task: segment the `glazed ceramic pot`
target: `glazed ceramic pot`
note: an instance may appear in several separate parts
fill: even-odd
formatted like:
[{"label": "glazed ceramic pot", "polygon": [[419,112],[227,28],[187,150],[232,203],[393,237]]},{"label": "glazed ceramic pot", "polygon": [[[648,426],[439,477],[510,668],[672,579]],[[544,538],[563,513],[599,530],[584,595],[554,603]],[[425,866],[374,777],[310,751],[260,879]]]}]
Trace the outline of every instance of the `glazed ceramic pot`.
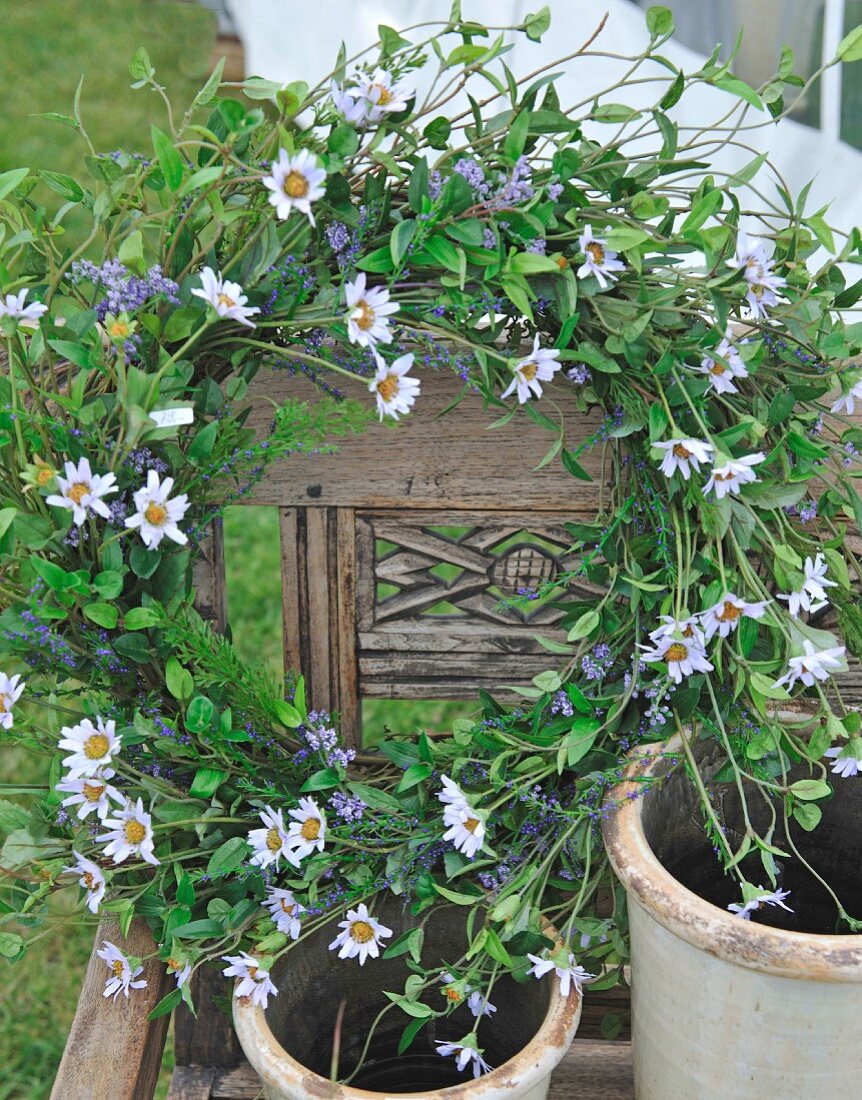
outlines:
[{"label": "glazed ceramic pot", "polygon": [[[641,1100],[823,1100],[862,1093],[862,937],[828,933],[835,925],[836,908],[824,890],[805,872],[778,885],[790,891],[791,914],[776,908],[765,910],[774,926],[738,917],[725,908],[740,898],[739,885],[722,874],[704,829],[698,793],[683,769],[671,763],[683,745],[678,737],[663,746],[654,746],[629,767],[621,786],[612,793],[604,826],[605,845],[615,871],[627,891],[631,937],[632,1022],[636,1097]],[[859,869],[862,864],[862,779],[837,779],[834,798],[822,805],[823,821],[811,834],[795,828],[792,838],[808,860],[840,893],[849,912],[859,912]],[[715,809],[729,835],[738,842],[742,837],[740,803],[734,784],[713,784]],[[694,751],[708,786],[725,759],[712,742],[702,742]],[[758,886],[767,881],[758,857],[742,866],[747,880]],[[644,793],[644,777],[670,776]],[[761,796],[749,800],[754,812],[769,812]]]},{"label": "glazed ceramic pot", "polygon": [[[498,1012],[479,1029],[479,1044],[493,1071],[474,1080],[470,1071],[459,1073],[454,1058],[438,1055],[434,1041],[459,1041],[475,1023],[466,1005],[423,1028],[405,1055],[397,1056],[397,1045],[409,1018],[397,1008],[390,1009],[375,1032],[363,1067],[349,1085],[332,1084],[329,1078],[336,1019],[341,1001],[347,1001],[340,1039],[339,1076],[345,1079],[357,1065],[373,1019],[388,1002],[382,991],[401,991],[410,972],[403,956],[391,959],[341,960],[327,948],[338,930],[334,922],[306,939],[270,975],[280,991],[264,1011],[245,998],[234,1000],[234,1026],[248,1061],[259,1074],[268,1100],[366,1100],[393,1096],[453,1100],[545,1100],[552,1072],[572,1042],[581,1015],[581,1000],[576,991],[563,999],[556,976],[520,984],[507,977],[495,982],[491,998]],[[426,923],[423,961],[438,960],[442,970],[463,955],[467,943],[464,913],[449,907],[433,912]],[[374,912],[398,936],[416,922],[394,897]],[[438,1009],[442,998],[435,988],[424,999]]]}]

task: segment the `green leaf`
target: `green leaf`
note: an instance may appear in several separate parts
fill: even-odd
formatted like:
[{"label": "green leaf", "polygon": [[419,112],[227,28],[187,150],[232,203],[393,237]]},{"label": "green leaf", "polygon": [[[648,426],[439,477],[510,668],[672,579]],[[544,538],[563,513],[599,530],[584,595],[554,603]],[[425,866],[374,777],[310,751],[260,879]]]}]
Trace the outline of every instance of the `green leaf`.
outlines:
[{"label": "green leaf", "polygon": [[429,1006],[424,1003],[410,1000],[402,995],[384,991],[384,996],[397,1005],[407,1014],[415,1018],[423,1020],[434,1015],[434,1010]]},{"label": "green leaf", "polygon": [[0,201],[13,191],[26,179],[29,174],[29,168],[19,168],[0,173]]},{"label": "green leaf", "polygon": [[397,1052],[399,1056],[403,1054],[408,1050],[416,1036],[425,1024],[425,1020],[420,1018],[412,1020],[405,1028],[399,1041]]},{"label": "green leaf", "polygon": [[550,257],[534,253],[520,252],[512,256],[506,266],[507,270],[515,274],[528,275],[543,273],[560,274],[560,269],[556,261]]},{"label": "green leaf", "polygon": [[611,230],[607,237],[607,244],[609,248],[618,251],[624,251],[635,248],[649,239],[649,234],[646,230],[628,226],[621,226]]},{"label": "green leaf", "polygon": [[561,686],[562,682],[559,673],[550,670],[541,673],[533,677],[533,682],[542,692],[556,692]]},{"label": "green leaf", "polygon": [[580,480],[591,482],[593,478],[579,463],[572,452],[564,449],[561,452],[561,459],[564,467],[571,475]]},{"label": "green leaf", "polygon": [[208,166],[195,171],[182,185],[177,194],[177,198],[182,198],[194,191],[207,187],[222,177],[224,173],[224,168],[220,166]]},{"label": "green leaf", "polygon": [[289,728],[296,728],[303,723],[303,716],[298,709],[285,701],[280,700],[274,705],[280,721]]},{"label": "green leaf", "polygon": [[191,922],[174,930],[173,937],[180,939],[206,939],[224,936],[225,930],[221,922],[208,919],[199,919]]},{"label": "green leaf", "polygon": [[580,617],[569,631],[566,638],[570,642],[579,640],[588,636],[600,624],[600,615],[598,611],[594,610],[590,610]]},{"label": "green leaf", "polygon": [[213,420],[198,432],[188,449],[187,458],[195,465],[200,465],[211,455],[218,431],[218,421]]},{"label": "green leaf", "polygon": [[482,894],[473,894],[461,893],[451,890],[434,882],[434,888],[436,892],[446,899],[458,905],[472,905],[476,904],[482,900]]},{"label": "green leaf", "polygon": [[711,83],[716,87],[735,95],[759,110],[764,110],[763,102],[755,90],[745,82],[738,78],[729,75],[714,79]]},{"label": "green leaf", "polygon": [[391,813],[401,811],[402,807],[398,800],[386,792],[357,781],[351,781],[346,784],[349,791],[356,797],[360,798],[369,808]]},{"label": "green leaf", "polygon": [[327,138],[327,147],[329,151],[340,157],[345,158],[352,156],[359,148],[360,143],[358,135],[352,126],[345,123],[336,127]]},{"label": "green leaf", "polygon": [[680,227],[680,233],[685,234],[694,232],[701,228],[708,219],[713,216],[720,210],[723,200],[723,192],[717,189],[709,192],[696,203]]},{"label": "green leaf", "polygon": [[379,24],[378,31],[382,53],[388,56],[402,49],[411,45],[410,41],[402,36],[394,29],[384,24]]},{"label": "green leaf", "polygon": [[434,770],[432,764],[425,762],[418,762],[408,767],[404,773],[400,782],[397,788],[397,793],[402,793],[418,785],[428,778]]},{"label": "green leaf", "polygon": [[337,786],[339,782],[339,773],[335,768],[329,767],[313,774],[305,781],[300,789],[302,793],[313,791],[330,789]]},{"label": "green leaf", "polygon": [[417,230],[417,223],[413,220],[405,220],[397,224],[390,235],[390,250],[393,262],[397,268],[405,255],[408,247]]},{"label": "green leaf", "polygon": [[123,575],[119,571],[113,570],[104,570],[95,576],[93,582],[93,586],[104,600],[111,600],[117,598],[121,593],[123,589]]},{"label": "green leaf", "polygon": [[69,575],[62,567],[53,562],[31,555],[29,560],[34,570],[48,585],[52,590],[61,591],[66,588],[66,580]]},{"label": "green leaf", "polygon": [[5,799],[0,799],[0,833],[8,834],[18,830],[25,830],[30,820],[30,811],[25,807]]},{"label": "green leaf", "polygon": [[191,673],[184,669],[176,657],[170,656],[167,661],[165,668],[165,681],[169,692],[177,700],[184,701],[191,698],[194,683]]},{"label": "green leaf", "polygon": [[19,934],[4,932],[0,932],[0,956],[12,960],[19,958],[24,954],[25,948],[25,944],[23,939]]},{"label": "green leaf", "polygon": [[222,843],[212,854],[207,864],[207,874],[212,878],[225,876],[235,870],[246,858],[250,851],[250,847],[245,837],[235,836]]},{"label": "green leaf", "polygon": [[540,41],[551,25],[551,12],[549,6],[545,5],[536,13],[526,15],[523,27],[527,37],[533,41]]},{"label": "green leaf", "polygon": [[86,618],[100,626],[106,629],[114,629],[117,624],[119,615],[117,607],[112,604],[101,602],[95,602],[83,606],[83,613]]},{"label": "green leaf", "polygon": [[151,125],[151,135],[154,151],[168,187],[173,191],[177,191],[182,181],[184,173],[184,167],[182,159],[169,137],[156,127]]},{"label": "green leaf", "polygon": [[229,775],[227,771],[206,766],[199,768],[196,772],[189,790],[189,796],[200,798],[210,798]]},{"label": "green leaf", "polygon": [[134,631],[146,629],[160,624],[164,621],[164,617],[160,612],[148,607],[131,608],[124,616],[124,628],[128,631]]},{"label": "green leaf", "polygon": [[790,785],[789,790],[796,798],[805,801],[814,801],[828,796],[832,793],[829,784],[823,780],[813,779],[803,779],[795,782]]},{"label": "green leaf", "polygon": [[503,152],[506,158],[514,164],[523,153],[529,131],[531,115],[530,111],[522,110],[515,118],[508,128],[503,146]]},{"label": "green leaf", "polygon": [[134,87],[146,82],[151,79],[155,74],[155,70],[151,63],[147,51],[142,45],[137,50],[130,61],[128,69],[129,73],[137,83],[132,85]]},{"label": "green leaf", "polygon": [[76,203],[80,202],[85,196],[85,191],[73,177],[63,174],[39,169],[37,174],[51,188],[69,202]]},{"label": "green leaf", "polygon": [[837,49],[836,57],[846,63],[862,60],[862,25],[859,25],[850,31],[841,41]]},{"label": "green leaf", "polygon": [[653,39],[666,37],[673,33],[674,23],[672,12],[666,7],[659,5],[655,5],[648,8],[646,14],[646,23],[648,31]]},{"label": "green leaf", "polygon": [[136,662],[141,664],[148,663],[152,655],[149,645],[144,637],[135,633],[125,633],[115,640],[114,647],[118,652]]},{"label": "green leaf", "polygon": [[809,832],[814,830],[820,822],[822,818],[822,810],[815,804],[803,802],[804,803],[794,806],[792,813],[793,818],[804,830]]},{"label": "green leaf", "polygon": [[433,149],[446,150],[448,140],[451,133],[451,122],[446,118],[441,116],[432,120],[423,130],[423,135]]},{"label": "green leaf", "polygon": [[0,539],[4,536],[11,526],[17,514],[17,509],[12,507],[0,509]]},{"label": "green leaf", "polygon": [[144,274],[145,268],[143,245],[143,233],[137,229],[123,240],[118,250],[118,258],[125,266],[130,267],[140,274]]},{"label": "green leaf", "polygon": [[185,715],[184,724],[189,731],[195,733],[201,733],[211,728],[216,714],[216,708],[212,701],[203,695],[197,695],[190,701]]},{"label": "green leaf", "polygon": [[147,1020],[154,1020],[171,1012],[182,1002],[182,989],[178,987],[172,990],[160,1000],[154,1008],[148,1015]]}]

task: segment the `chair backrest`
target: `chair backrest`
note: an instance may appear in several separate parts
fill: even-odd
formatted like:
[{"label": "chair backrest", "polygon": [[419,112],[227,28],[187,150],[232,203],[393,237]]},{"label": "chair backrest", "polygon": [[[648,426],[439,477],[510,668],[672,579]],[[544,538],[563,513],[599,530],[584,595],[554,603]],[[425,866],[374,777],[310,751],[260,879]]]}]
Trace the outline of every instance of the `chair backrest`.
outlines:
[{"label": "chair backrest", "polygon": [[[276,505],[280,509],[285,667],[302,669],[314,707],[339,711],[345,737],[356,744],[360,736],[362,698],[443,699],[475,698],[479,686],[495,690],[525,681],[548,666],[549,656],[534,636],[560,640],[560,613],[547,598],[514,608],[508,601],[569,570],[567,522],[586,512],[593,518],[599,501],[599,483],[574,480],[556,460],[535,471],[555,436],[522,414],[501,427],[489,428],[499,414],[471,393],[453,411],[441,416],[464,386],[453,374],[427,371],[414,412],[399,426],[375,425],[360,434],[337,440],[337,453],[298,456],[274,467],[246,503]],[[270,400],[315,395],[307,381],[272,372],[254,384],[252,423],[262,428],[272,414]],[[555,386],[543,407],[548,415],[579,426],[577,443],[595,434],[601,421],[578,413],[572,387]],[[601,477],[601,443],[582,459],[597,479]]]}]

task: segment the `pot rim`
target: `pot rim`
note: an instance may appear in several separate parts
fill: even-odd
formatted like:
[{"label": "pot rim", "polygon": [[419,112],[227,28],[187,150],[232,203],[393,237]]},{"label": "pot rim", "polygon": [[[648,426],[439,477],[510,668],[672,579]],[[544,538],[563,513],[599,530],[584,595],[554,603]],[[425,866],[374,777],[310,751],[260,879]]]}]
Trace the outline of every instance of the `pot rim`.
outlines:
[{"label": "pot rim", "polygon": [[[561,996],[559,979],[554,973],[548,1010],[537,1031],[527,1044],[511,1058],[477,1079],[470,1078],[459,1084],[421,1093],[398,1094],[398,1100],[480,1100],[492,1100],[499,1090],[510,1090],[517,1086],[526,1089],[549,1077],[571,1044],[581,1017],[582,995],[574,986],[568,997]],[[246,997],[233,997],[234,1027],[248,1061],[266,1084],[282,1087],[281,1081],[302,1089],[305,1096],[322,1100],[379,1100],[389,1094],[339,1084],[334,1085],[296,1061],[274,1037],[262,1009]]]},{"label": "pot rim", "polygon": [[692,946],[738,966],[781,977],[829,982],[862,982],[862,935],[841,934],[829,935],[788,931],[744,920],[704,900],[677,881],[659,861],[646,839],[642,822],[643,778],[655,775],[664,762],[664,754],[682,751],[682,738],[679,733],[666,742],[642,747],[623,773],[622,781],[610,792],[605,806],[610,807],[602,825],[605,848],[614,870],[629,895],[663,927]]}]

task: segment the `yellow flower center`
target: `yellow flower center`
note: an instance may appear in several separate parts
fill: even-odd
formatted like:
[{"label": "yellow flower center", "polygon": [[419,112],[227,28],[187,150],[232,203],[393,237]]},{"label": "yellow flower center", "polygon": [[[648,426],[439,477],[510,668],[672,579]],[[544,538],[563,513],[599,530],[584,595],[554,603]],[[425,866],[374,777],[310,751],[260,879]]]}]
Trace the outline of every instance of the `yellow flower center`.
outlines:
[{"label": "yellow flower center", "polygon": [[111,969],[114,977],[119,978],[123,977],[124,965],[122,960],[116,959],[111,964]]},{"label": "yellow flower center", "polygon": [[39,486],[42,487],[46,486],[55,476],[55,472],[50,466],[41,465],[36,476],[36,481]]},{"label": "yellow flower center", "polygon": [[283,189],[286,195],[291,198],[302,198],[306,196],[309,190],[309,184],[303,173],[293,170],[288,173],[283,184]]},{"label": "yellow flower center", "polygon": [[398,376],[394,374],[388,375],[377,384],[377,391],[385,402],[389,402],[397,395],[399,388],[399,381]]},{"label": "yellow flower center", "polygon": [[595,264],[599,265],[603,263],[605,259],[605,249],[599,242],[591,241],[585,247],[585,252],[591,256]]},{"label": "yellow flower center", "polygon": [[258,972],[258,966],[249,966],[248,969],[248,976],[252,978],[252,979],[256,979]]},{"label": "yellow flower center", "polygon": [[366,943],[374,938],[374,928],[366,921],[359,920],[352,922],[350,929],[350,935],[357,943]]},{"label": "yellow flower center", "polygon": [[687,656],[687,647],[680,643],[674,643],[669,646],[665,653],[665,659],[669,662],[682,662]]},{"label": "yellow flower center", "polygon": [[730,471],[726,473],[722,473],[718,472],[714,473],[714,480],[723,482],[732,480],[734,476],[734,472]]},{"label": "yellow flower center", "polygon": [[107,753],[109,748],[109,740],[104,734],[98,733],[90,736],[84,743],[84,755],[91,760],[99,759]]},{"label": "yellow flower center", "polygon": [[232,308],[236,306],[236,302],[226,294],[220,293],[218,296],[218,300],[219,304],[223,305],[228,308]]},{"label": "yellow flower center", "polygon": [[368,331],[374,324],[376,315],[374,311],[368,304],[365,299],[361,299],[356,305],[355,310],[359,312],[359,316],[353,318],[358,328],[363,331]]},{"label": "yellow flower center", "polygon": [[459,991],[453,987],[449,986],[444,989],[446,998],[450,1001],[457,1004],[462,1002],[463,998]]},{"label": "yellow flower center", "polygon": [[0,696],[0,714],[8,713],[6,705],[6,700],[5,696]]},{"label": "yellow flower center", "polygon": [[371,86],[370,91],[378,90],[378,96],[376,102],[378,106],[383,106],[389,103],[392,99],[391,91],[384,85],[378,83]]},{"label": "yellow flower center", "polygon": [[535,361],[531,361],[522,364],[518,369],[524,381],[529,382],[533,380],[538,370],[538,365]]},{"label": "yellow flower center", "polygon": [[692,452],[687,449],[682,443],[674,445],[673,454],[680,459],[686,460],[692,456]]},{"label": "yellow flower center", "polygon": [[710,373],[714,375],[721,376],[726,372],[726,368],[722,365],[720,363],[714,362],[710,369]]},{"label": "yellow flower center", "polygon": [[181,970],[183,966],[182,962],[177,960],[170,956],[166,961],[166,967],[170,970],[175,972]]},{"label": "yellow flower center", "polygon": [[110,336],[116,338],[125,338],[129,335],[130,329],[128,323],[120,321],[115,321],[109,326],[108,331]]},{"label": "yellow flower center", "polygon": [[85,783],[82,790],[84,797],[88,802],[95,803],[99,801],[105,789],[105,785]]},{"label": "yellow flower center", "polygon": [[557,259],[557,265],[560,270],[564,270],[568,267],[569,263],[568,259],[562,256]]},{"label": "yellow flower center", "polygon": [[98,888],[93,875],[91,872],[86,872],[81,880],[88,891],[92,892]]},{"label": "yellow flower center", "polygon": [[468,830],[471,834],[474,833],[480,824],[479,820],[475,818],[468,818],[464,823],[464,828]]},{"label": "yellow flower center", "polygon": [[89,493],[91,488],[90,483],[78,482],[72,485],[68,492],[68,496],[76,505],[80,505],[83,497]]},{"label": "yellow flower center", "polygon": [[730,602],[725,602],[721,610],[716,616],[719,621],[726,622],[724,621],[732,622],[738,620],[742,615],[742,610]]},{"label": "yellow flower center", "polygon": [[167,518],[167,509],[162,505],[152,501],[147,507],[144,513],[144,517],[148,523],[154,526],[160,526],[164,524]]},{"label": "yellow flower center", "polygon": [[320,820],[316,818],[311,817],[302,823],[300,834],[305,840],[314,840],[318,838],[320,834],[321,824]]},{"label": "yellow flower center", "polygon": [[146,835],[146,828],[144,824],[134,819],[126,822],[124,826],[124,833],[128,843],[136,845],[141,843],[144,839]]},{"label": "yellow flower center", "polygon": [[293,903],[289,903],[284,899],[280,899],[280,906],[283,912],[289,916],[292,916],[296,909],[296,905]]},{"label": "yellow flower center", "polygon": [[269,850],[274,852],[279,850],[282,845],[282,839],[281,834],[277,828],[273,827],[267,832],[266,841],[266,845]]}]

